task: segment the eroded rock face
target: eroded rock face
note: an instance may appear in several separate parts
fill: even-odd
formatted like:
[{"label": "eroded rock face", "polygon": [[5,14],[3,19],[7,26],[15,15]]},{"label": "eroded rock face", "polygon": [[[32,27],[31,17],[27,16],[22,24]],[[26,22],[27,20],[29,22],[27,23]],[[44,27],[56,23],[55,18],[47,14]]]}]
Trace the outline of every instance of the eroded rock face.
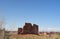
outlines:
[{"label": "eroded rock face", "polygon": [[34,34],[38,34],[38,25],[34,24],[33,25],[33,29],[32,27],[33,33]]},{"label": "eroded rock face", "polygon": [[21,34],[22,32],[22,28],[18,28],[18,34]]},{"label": "eroded rock face", "polygon": [[24,27],[23,28],[23,33],[27,34],[31,34],[32,32],[31,33],[32,29],[32,24],[30,23],[25,23]]},{"label": "eroded rock face", "polygon": [[33,27],[31,23],[24,23],[26,24],[22,27],[24,28],[18,28],[18,34],[38,34],[38,25],[34,24],[33,23]]}]

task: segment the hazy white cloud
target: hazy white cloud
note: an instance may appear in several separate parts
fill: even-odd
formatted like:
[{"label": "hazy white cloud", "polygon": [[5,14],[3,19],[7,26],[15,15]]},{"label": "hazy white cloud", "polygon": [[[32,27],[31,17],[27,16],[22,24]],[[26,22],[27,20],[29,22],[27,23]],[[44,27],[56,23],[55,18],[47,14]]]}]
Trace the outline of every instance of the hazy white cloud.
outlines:
[{"label": "hazy white cloud", "polygon": [[40,30],[38,31],[60,31],[60,27],[42,27],[38,29]]},{"label": "hazy white cloud", "polygon": [[46,28],[50,31],[60,31],[60,28],[58,27],[54,28],[56,27],[49,27],[51,28]]}]

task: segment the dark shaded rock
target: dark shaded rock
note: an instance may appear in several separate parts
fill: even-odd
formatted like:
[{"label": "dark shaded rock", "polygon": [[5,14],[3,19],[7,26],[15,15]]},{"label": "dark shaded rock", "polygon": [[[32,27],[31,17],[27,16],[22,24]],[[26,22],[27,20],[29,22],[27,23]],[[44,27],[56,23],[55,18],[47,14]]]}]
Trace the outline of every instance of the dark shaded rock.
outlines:
[{"label": "dark shaded rock", "polygon": [[32,28],[32,24],[30,23],[25,23],[25,26],[23,28],[23,33],[27,34],[31,34]]},{"label": "dark shaded rock", "polygon": [[21,34],[22,32],[22,28],[18,28],[18,34]]},{"label": "dark shaded rock", "polygon": [[33,29],[32,27],[33,33],[34,34],[38,34],[38,25],[34,24],[33,25]]}]

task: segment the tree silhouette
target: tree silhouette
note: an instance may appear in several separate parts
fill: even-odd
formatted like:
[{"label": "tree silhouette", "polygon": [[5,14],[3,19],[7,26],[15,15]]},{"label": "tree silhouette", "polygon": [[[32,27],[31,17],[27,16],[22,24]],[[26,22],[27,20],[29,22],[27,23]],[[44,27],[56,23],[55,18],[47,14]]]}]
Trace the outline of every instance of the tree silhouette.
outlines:
[{"label": "tree silhouette", "polygon": [[1,17],[0,18],[0,29],[4,29],[5,28],[5,24],[6,24],[5,18]]}]

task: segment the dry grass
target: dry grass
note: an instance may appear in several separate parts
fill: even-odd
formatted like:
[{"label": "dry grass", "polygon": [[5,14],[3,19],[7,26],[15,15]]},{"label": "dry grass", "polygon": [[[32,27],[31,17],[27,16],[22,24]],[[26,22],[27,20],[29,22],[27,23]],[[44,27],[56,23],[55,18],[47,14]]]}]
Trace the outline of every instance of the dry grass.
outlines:
[{"label": "dry grass", "polygon": [[[57,35],[49,36],[45,35],[41,36],[42,35],[36,35],[29,34],[25,35],[13,35],[9,38],[12,39],[56,39],[57,37]],[[60,39],[59,37],[60,37],[60,35],[59,35],[58,39]]]}]

